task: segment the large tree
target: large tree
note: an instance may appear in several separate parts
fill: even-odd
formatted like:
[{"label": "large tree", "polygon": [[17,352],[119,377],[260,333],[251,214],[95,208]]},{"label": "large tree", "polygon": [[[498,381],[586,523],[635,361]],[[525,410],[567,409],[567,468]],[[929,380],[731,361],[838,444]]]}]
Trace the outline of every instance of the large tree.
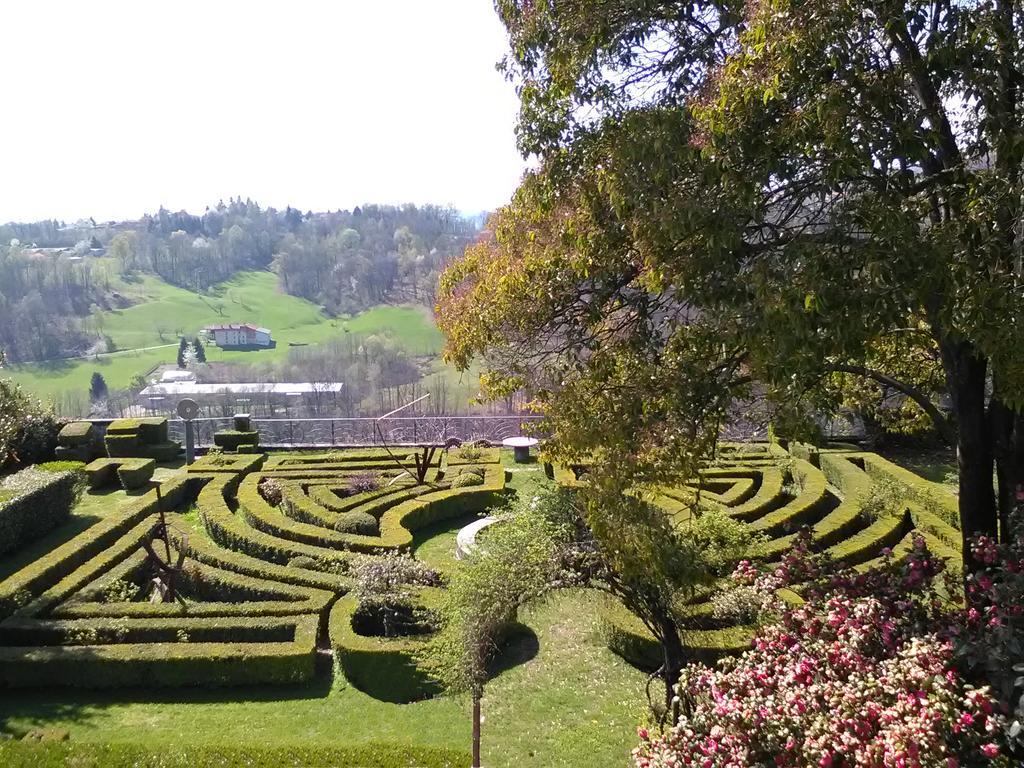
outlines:
[{"label": "large tree", "polygon": [[957,447],[963,535],[996,534],[1016,488],[1024,482],[1024,348],[1018,341],[1024,310],[1021,238],[1024,30],[1020,0],[868,2],[851,0],[647,2],[633,0],[498,0],[512,46],[505,67],[520,89],[520,148],[537,158],[537,168],[491,224],[491,233],[445,274],[439,306],[450,358],[462,365],[485,355],[493,394],[528,383],[548,412],[555,453],[569,459],[586,451],[646,478],[688,475],[741,401],[757,395],[773,405],[775,421],[796,430],[796,417],[836,406],[857,379],[898,393]]}]

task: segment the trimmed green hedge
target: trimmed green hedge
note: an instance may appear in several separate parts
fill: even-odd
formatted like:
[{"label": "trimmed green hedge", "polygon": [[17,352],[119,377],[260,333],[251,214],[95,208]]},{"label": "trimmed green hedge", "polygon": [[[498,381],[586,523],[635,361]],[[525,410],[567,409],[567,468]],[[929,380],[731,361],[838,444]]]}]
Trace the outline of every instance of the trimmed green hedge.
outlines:
[{"label": "trimmed green hedge", "polygon": [[55,450],[56,459],[65,460],[80,461],[86,463],[104,454],[100,431],[90,421],[76,421],[65,424],[58,435],[58,444]]},{"label": "trimmed green hedge", "polygon": [[941,484],[929,481],[900,466],[893,463],[876,454],[858,452],[849,456],[853,459],[858,459],[863,463],[866,473],[872,478],[882,477],[894,481],[908,490],[908,495],[919,501],[921,507],[925,501],[931,502],[926,511],[942,520],[945,524],[954,529],[958,529],[960,524],[958,498]]},{"label": "trimmed green hedge", "polygon": [[[0,582],[0,618],[7,616],[36,599],[74,571],[92,560],[106,555],[122,536],[159,509],[155,491],[150,491],[92,526],[82,533]],[[184,502],[190,491],[188,483],[183,479],[175,478],[161,484],[164,509],[172,509]]]},{"label": "trimmed green hedge", "polygon": [[0,742],[0,764],[8,768],[160,768],[224,768],[234,766],[250,768],[282,768],[287,765],[306,768],[463,768],[472,762],[469,754],[458,750],[397,744],[390,742],[376,742],[355,746],[324,747],[308,746],[266,747],[257,745],[232,747],[188,745],[184,746],[166,745],[156,748],[133,744],[101,744],[85,742],[55,743]]},{"label": "trimmed green hedge", "polygon": [[182,448],[179,444],[168,440],[168,425],[166,417],[118,419],[109,425],[104,440],[107,455],[112,458],[150,458],[162,463],[172,462],[178,458]]},{"label": "trimmed green hedge", "polygon": [[118,479],[125,490],[134,490],[142,487],[152,479],[156,466],[156,461],[152,459],[141,459],[122,462],[117,468]]},{"label": "trimmed green hedge", "polygon": [[125,490],[132,490],[143,487],[152,477],[156,467],[156,460],[143,458],[108,458],[94,460],[84,468],[90,489],[99,489],[113,484],[115,476]]},{"label": "trimmed green hedge", "polygon": [[214,433],[214,444],[222,448],[227,451],[238,451],[241,446],[250,446],[254,447],[259,445],[259,435],[258,431],[248,431],[225,430]]},{"label": "trimmed green hedge", "polygon": [[470,449],[471,455],[468,457],[462,454],[467,449],[461,448],[449,449],[445,451],[445,466],[450,467],[465,465],[494,464],[500,463],[500,448],[478,448],[474,447]]},{"label": "trimmed green hedge", "polygon": [[[403,486],[393,493],[377,492],[366,503],[354,505],[347,511],[362,511],[379,518],[380,535],[374,536],[338,533],[332,529],[339,517],[336,513],[316,510],[316,503],[293,488],[286,488],[285,505],[289,515],[269,505],[258,492],[258,477],[245,478],[238,490],[239,515],[255,530],[280,542],[293,541],[298,546],[316,547],[328,552],[341,548],[371,554],[392,550],[408,549],[412,543],[412,531],[445,519],[482,511],[498,502],[505,483],[505,470],[499,465],[486,465],[484,484],[465,488],[436,488],[428,486]],[[315,552],[295,552],[291,556],[302,554],[318,557]],[[316,520],[310,524],[302,520]]]},{"label": "trimmed green hedge", "polygon": [[755,494],[739,504],[732,506],[728,509],[728,514],[738,519],[748,521],[758,519],[779,506],[783,487],[785,479],[781,470],[777,467],[765,467],[761,472],[760,484]]},{"label": "trimmed green hedge", "polygon": [[[351,554],[289,541],[263,532],[254,528],[232,512],[228,506],[225,494],[234,494],[242,477],[235,475],[220,475],[220,480],[215,479],[206,485],[200,493],[197,502],[198,510],[204,526],[212,539],[222,546],[280,565],[285,565],[294,557],[307,556],[319,561],[333,564],[346,571]],[[265,505],[257,491],[256,496]]]},{"label": "trimmed green hedge", "polygon": [[790,532],[799,526],[817,519],[827,508],[830,502],[830,498],[827,492],[827,481],[823,473],[808,462],[796,459],[791,470],[794,480],[800,484],[800,491],[796,498],[757,519],[751,523],[752,529],[770,536],[785,532]]},{"label": "trimmed green hedge", "polygon": [[261,468],[266,460],[266,456],[262,454],[250,455],[235,455],[207,454],[196,459],[187,469],[190,474],[228,473],[244,475]]},{"label": "trimmed green hedge", "polygon": [[58,444],[67,447],[75,447],[86,446],[93,442],[95,438],[94,425],[88,421],[75,421],[67,424],[62,428],[58,434]]},{"label": "trimmed green hedge", "polygon": [[[182,593],[188,597],[188,603],[104,602],[102,598],[107,589],[120,579],[129,580],[133,573],[141,570],[145,560],[145,554],[140,547],[142,537],[148,533],[150,526],[144,526],[140,532],[132,554],[94,580],[74,592],[48,613],[55,618],[140,618],[226,616],[291,616],[301,614],[324,614],[334,598],[334,593],[323,589],[270,580],[266,574],[256,575],[240,573],[199,561],[186,561],[185,572],[179,583]],[[178,549],[172,546],[172,557],[177,557]]]},{"label": "trimmed green hedge", "polygon": [[278,619],[262,618],[250,620],[270,626],[277,622],[294,626],[293,640],[283,642],[169,642],[0,648],[0,686],[13,687],[63,686],[86,688],[101,688],[139,686],[151,687],[220,686],[297,683],[311,680],[314,674],[317,619],[314,615]]},{"label": "trimmed green hedge", "polygon": [[[440,687],[415,663],[414,654],[424,646],[427,636],[389,638],[358,635],[352,628],[352,618],[358,604],[355,596],[347,596],[338,600],[330,612],[329,635],[338,662],[346,677],[356,688],[380,700],[398,703],[406,703],[430,697],[440,692]],[[424,601],[436,603],[436,589],[423,589],[420,596]]]},{"label": "trimmed green hedge", "polygon": [[[382,448],[346,449],[316,454],[301,454],[287,453],[273,455],[268,462],[268,468],[300,468],[310,465],[328,465],[333,466],[359,464],[385,464],[391,468],[395,468],[395,458],[404,463],[410,455],[411,448],[396,447],[389,452]],[[434,454],[430,466],[440,467],[444,451],[438,449]]]},{"label": "trimmed green hedge", "polygon": [[[43,475],[32,482],[33,487],[26,492],[0,501],[0,554],[14,551],[50,532],[68,519],[79,492],[81,473],[68,471]],[[17,482],[18,476],[27,471],[34,479],[38,471],[30,468],[10,477],[9,482]]]},{"label": "trimmed green hedge", "polygon": [[107,427],[107,435],[135,435],[142,443],[149,444],[167,443],[169,437],[168,420],[163,417],[149,417],[145,418],[128,418],[115,420]]},{"label": "trimmed green hedge", "polygon": [[199,561],[236,572],[281,583],[310,587],[342,595],[351,588],[350,578],[338,574],[296,570],[240,552],[218,546],[214,541],[201,536],[190,536],[185,543],[183,538],[176,533],[180,530],[187,530],[187,526],[178,520],[176,515],[171,514],[168,519],[177,549],[184,547],[189,557]]},{"label": "trimmed green hedge", "polygon": [[[608,647],[615,653],[634,666],[646,671],[655,671],[663,662],[661,646],[643,623],[619,602],[608,599],[599,614],[600,625]],[[713,630],[684,630],[680,632],[680,639],[689,658],[706,663],[712,664],[723,656],[741,653],[750,648],[754,632],[752,627],[739,626]]]}]

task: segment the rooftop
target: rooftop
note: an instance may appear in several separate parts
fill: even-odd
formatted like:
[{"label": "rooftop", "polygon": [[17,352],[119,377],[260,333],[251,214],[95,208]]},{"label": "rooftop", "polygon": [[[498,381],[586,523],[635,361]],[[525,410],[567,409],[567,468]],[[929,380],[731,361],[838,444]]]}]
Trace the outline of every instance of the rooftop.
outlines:
[{"label": "rooftop", "polygon": [[218,331],[241,330],[246,330],[254,332],[262,332],[267,334],[271,333],[270,329],[263,327],[258,327],[248,323],[244,324],[224,324],[207,326],[206,330],[213,332]]},{"label": "rooftop", "polygon": [[197,395],[239,394],[298,395],[324,393],[336,393],[341,391],[343,384],[335,382],[311,383],[220,383],[204,384],[193,381],[173,381],[155,384],[147,387],[140,392],[140,397],[167,397]]}]

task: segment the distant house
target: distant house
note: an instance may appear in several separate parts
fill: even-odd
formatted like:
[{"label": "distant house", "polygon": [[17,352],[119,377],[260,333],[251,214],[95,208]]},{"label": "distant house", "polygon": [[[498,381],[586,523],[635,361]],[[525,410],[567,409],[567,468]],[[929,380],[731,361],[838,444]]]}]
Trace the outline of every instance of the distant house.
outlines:
[{"label": "distant house", "polygon": [[212,337],[216,346],[224,349],[262,347],[272,347],[271,330],[248,324],[226,324],[210,326],[205,329]]}]

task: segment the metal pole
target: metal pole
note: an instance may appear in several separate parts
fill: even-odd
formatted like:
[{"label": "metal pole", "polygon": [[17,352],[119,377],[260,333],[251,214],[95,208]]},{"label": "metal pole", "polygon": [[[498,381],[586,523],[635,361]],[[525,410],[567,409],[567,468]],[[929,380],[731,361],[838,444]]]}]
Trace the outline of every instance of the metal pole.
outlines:
[{"label": "metal pole", "polygon": [[185,421],[186,455],[186,461],[187,465],[193,464],[195,460],[195,438],[193,422],[191,420]]}]

